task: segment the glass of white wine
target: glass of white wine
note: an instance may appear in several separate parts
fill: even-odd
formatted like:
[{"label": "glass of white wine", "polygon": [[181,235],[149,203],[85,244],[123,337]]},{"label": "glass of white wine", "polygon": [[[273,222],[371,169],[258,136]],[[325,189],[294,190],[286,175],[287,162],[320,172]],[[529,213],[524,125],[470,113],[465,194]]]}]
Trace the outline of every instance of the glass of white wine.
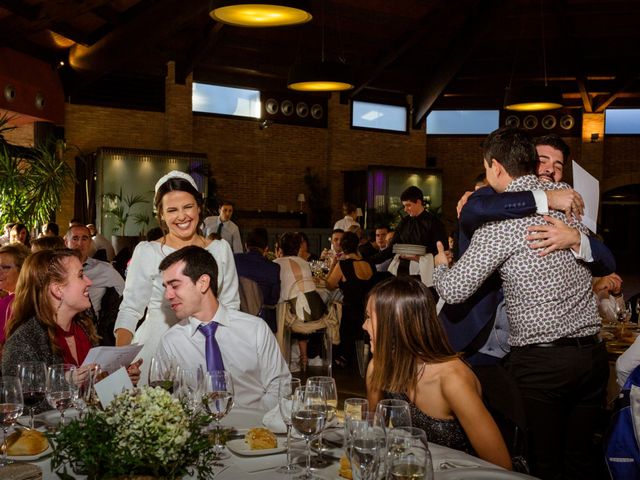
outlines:
[{"label": "glass of white wine", "polygon": [[292,407],[292,427],[305,439],[306,445],[306,468],[304,473],[295,479],[311,480],[320,479],[316,476],[311,474],[311,449],[310,445],[312,437],[320,433],[324,427],[326,416],[326,401],[323,389],[317,386],[309,386],[305,387],[300,387],[295,390]]},{"label": "glass of white wine", "polygon": [[11,462],[7,458],[7,436],[8,430],[16,421],[23,411],[23,400],[22,389],[20,381],[17,377],[7,377],[0,378],[0,424],[3,430],[2,459],[0,462],[0,467],[4,466]]},{"label": "glass of white wine", "polygon": [[207,414],[211,416],[215,423],[215,453],[217,459],[224,459],[229,458],[229,454],[224,452],[224,445],[220,442],[221,434],[220,421],[230,412],[233,406],[234,389],[231,374],[223,370],[216,370],[205,373],[203,394],[202,399],[202,407]]},{"label": "glass of white wine", "polygon": [[[324,391],[326,402],[326,417],[323,430],[333,421],[336,415],[338,400],[337,390],[335,381],[332,377],[326,376],[312,376],[307,379],[306,386],[316,386],[320,388]],[[332,463],[323,456],[323,452],[329,450],[329,447],[323,443],[322,434],[321,430],[316,443],[315,441],[314,448],[318,451],[318,456],[313,459],[312,467],[317,468],[325,468]]]},{"label": "glass of white wine", "polygon": [[434,476],[432,460],[427,441],[425,431],[421,429],[413,427],[398,427],[390,430],[387,437],[387,465],[388,473],[387,478],[398,480],[433,480]]},{"label": "glass of white wine", "polygon": [[65,411],[72,406],[77,395],[78,387],[74,382],[76,366],[69,364],[55,364],[48,366],[45,390],[47,400],[49,404],[60,412],[60,425],[64,425],[65,417]]}]

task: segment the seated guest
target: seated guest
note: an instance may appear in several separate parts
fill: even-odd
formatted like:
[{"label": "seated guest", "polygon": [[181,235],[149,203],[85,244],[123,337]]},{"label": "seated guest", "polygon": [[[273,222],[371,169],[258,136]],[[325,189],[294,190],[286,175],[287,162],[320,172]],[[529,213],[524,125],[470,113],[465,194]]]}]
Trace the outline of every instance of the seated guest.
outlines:
[{"label": "seated guest", "polygon": [[325,249],[321,252],[320,259],[326,262],[330,267],[339,259],[342,254],[342,250],[341,243],[345,231],[341,229],[334,229],[329,240],[331,244],[330,249]]},{"label": "seated guest", "polygon": [[[2,358],[2,376],[15,375],[17,364],[29,361],[43,361],[48,365],[66,363],[81,366],[90,348],[99,342],[92,322],[83,314],[90,306],[88,290],[92,282],[85,275],[77,253],[64,248],[64,250],[45,250],[34,253],[27,258],[19,275],[11,315],[7,322],[5,330],[7,338]],[[139,376],[138,363],[129,366],[128,373],[135,385]],[[39,409],[48,409],[44,401]]]},{"label": "seated guest", "polygon": [[275,338],[265,323],[260,318],[222,306],[217,299],[217,282],[218,268],[214,257],[205,249],[195,246],[187,246],[170,254],[162,260],[159,267],[166,290],[165,295],[180,322],[167,331],[163,336],[156,354],[161,364],[168,367],[172,362],[186,368],[206,367],[206,371],[225,370],[231,374],[234,384],[234,403],[239,406],[269,410],[278,404],[278,384],[280,380],[289,378],[290,374]]},{"label": "seated guest", "polygon": [[8,293],[7,295],[0,300],[0,346],[5,342],[5,323],[9,316],[11,309],[11,305],[14,299],[14,294],[20,271],[25,260],[30,252],[24,245],[18,243],[14,244],[10,244],[0,247],[0,288]]},{"label": "seated guest", "polygon": [[383,281],[372,289],[367,305],[367,318],[363,327],[371,337],[371,350],[374,355],[367,370],[367,388],[370,405],[375,405],[385,392],[387,397],[404,399],[410,403],[413,426],[425,429],[429,441],[471,453],[475,452],[481,458],[510,470],[511,464],[509,454],[498,428],[483,403],[479,381],[470,369],[451,348],[437,317],[433,298],[428,288],[421,283],[409,277],[398,277]]},{"label": "seated guest", "polygon": [[268,235],[266,229],[262,228],[256,228],[251,231],[248,236],[245,244],[246,248],[246,253],[235,253],[234,257],[237,273],[239,277],[245,277],[256,282],[260,288],[263,298],[263,306],[258,314],[269,326],[274,333],[276,330],[276,323],[275,306],[278,302],[280,295],[280,267],[275,263],[266,259],[264,255],[268,250]]},{"label": "seated guest", "polygon": [[58,237],[59,235],[59,228],[58,224],[51,222],[48,223],[43,225],[42,228],[42,236],[46,237],[49,236],[54,237]]},{"label": "seated guest", "polygon": [[363,337],[362,325],[364,321],[365,299],[372,285],[374,271],[369,263],[361,258],[358,252],[358,239],[355,233],[346,232],[342,240],[343,256],[330,273],[327,279],[327,287],[332,290],[339,287],[343,294],[343,302],[342,317],[340,327],[340,344],[336,354],[336,363],[340,366],[345,366],[349,363],[353,363],[356,358],[355,353],[355,341]]},{"label": "seated guest", "polygon": [[92,245],[89,256],[111,263],[115,255],[115,251],[110,240],[97,231],[95,224],[90,223],[86,225],[92,238]]},{"label": "seated guest", "polygon": [[[298,317],[306,321],[319,319],[326,313],[325,303],[316,290],[309,263],[305,261],[298,256],[301,240],[301,236],[294,232],[286,232],[280,237],[276,254],[278,258],[273,261],[280,266],[280,297],[279,302],[288,302]],[[293,337],[298,339],[300,350],[301,365],[304,370],[308,361],[307,351],[308,335],[294,334]]]},{"label": "seated guest", "polygon": [[20,243],[30,248],[30,234],[27,228],[24,224],[16,223],[12,228],[10,234],[10,243]]},{"label": "seated guest", "polygon": [[43,250],[62,249],[66,248],[66,246],[63,238],[58,236],[44,236],[31,241],[31,253]]},{"label": "seated guest", "polygon": [[9,243],[10,241],[10,234],[12,227],[16,224],[12,222],[11,222],[4,225],[4,232],[2,236],[0,236],[0,245],[4,245]]},{"label": "seated guest", "polygon": [[379,252],[379,248],[375,241],[375,233],[364,231],[360,243],[358,247],[358,251],[361,257],[366,260],[370,257]]},{"label": "seated guest", "polygon": [[316,254],[309,252],[309,240],[307,236],[304,232],[296,232],[301,238],[301,244],[298,256],[308,262],[319,260],[319,258]]}]

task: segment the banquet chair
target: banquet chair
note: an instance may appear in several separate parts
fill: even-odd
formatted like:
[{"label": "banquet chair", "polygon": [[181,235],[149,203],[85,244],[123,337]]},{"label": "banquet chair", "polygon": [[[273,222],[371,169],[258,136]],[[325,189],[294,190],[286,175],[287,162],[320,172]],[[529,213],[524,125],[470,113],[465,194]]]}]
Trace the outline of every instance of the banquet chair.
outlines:
[{"label": "banquet chair", "polygon": [[263,306],[263,295],[258,285],[255,281],[243,276],[238,276],[239,284],[240,311],[251,315],[258,316]]}]

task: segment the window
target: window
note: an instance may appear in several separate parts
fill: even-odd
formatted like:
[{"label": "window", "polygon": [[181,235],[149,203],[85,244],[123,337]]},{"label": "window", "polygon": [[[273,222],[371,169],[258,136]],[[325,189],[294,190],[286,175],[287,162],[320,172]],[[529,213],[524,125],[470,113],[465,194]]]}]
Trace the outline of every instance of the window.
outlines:
[{"label": "window", "polygon": [[606,109],[605,114],[605,134],[640,134],[640,109]]},{"label": "window", "polygon": [[192,93],[192,108],[194,112],[200,112],[245,117],[260,118],[261,107],[260,102],[260,92],[256,90],[252,90],[197,83],[194,82]]},{"label": "window", "polygon": [[402,132],[407,132],[407,110],[406,106],[391,105],[358,101],[352,101],[352,127],[380,130]]},{"label": "window", "polygon": [[493,131],[499,127],[499,110],[440,110],[431,112],[427,117],[427,125],[426,130],[427,134],[457,134],[461,135],[480,134],[487,134]]}]

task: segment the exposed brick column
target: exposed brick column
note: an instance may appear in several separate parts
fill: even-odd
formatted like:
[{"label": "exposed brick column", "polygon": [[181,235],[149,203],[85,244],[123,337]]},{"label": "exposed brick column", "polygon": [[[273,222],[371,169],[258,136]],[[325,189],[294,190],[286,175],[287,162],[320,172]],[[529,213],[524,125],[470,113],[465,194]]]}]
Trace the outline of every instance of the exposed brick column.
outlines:
[{"label": "exposed brick column", "polygon": [[192,75],[188,76],[184,85],[175,84],[175,62],[169,62],[167,65],[167,75],[165,83],[165,144],[167,150],[188,151],[193,151],[193,125],[192,102]]},{"label": "exposed brick column", "polygon": [[[604,113],[583,113],[582,126],[582,134],[581,165],[595,177],[602,180],[604,176],[604,139],[605,117]],[[591,140],[594,134],[598,134],[598,138]]]}]

